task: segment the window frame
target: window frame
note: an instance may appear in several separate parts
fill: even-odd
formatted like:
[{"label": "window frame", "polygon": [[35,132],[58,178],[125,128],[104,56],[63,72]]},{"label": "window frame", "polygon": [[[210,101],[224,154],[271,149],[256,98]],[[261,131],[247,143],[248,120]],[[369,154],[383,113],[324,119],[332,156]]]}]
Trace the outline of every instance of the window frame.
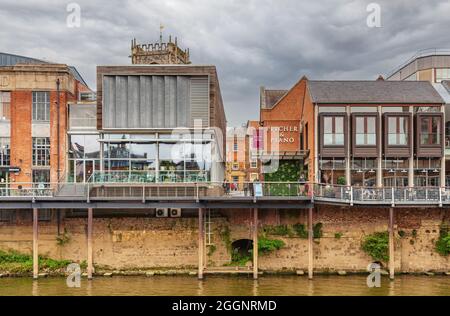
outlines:
[{"label": "window frame", "polygon": [[[51,153],[51,148],[50,137],[32,137],[32,166],[35,167],[50,167]],[[38,145],[38,140],[44,140],[44,143],[39,143]],[[38,158],[43,155],[44,156],[43,160]],[[43,163],[39,163],[39,161],[43,161]]]},{"label": "window frame", "polygon": [[[0,91],[0,118],[0,122],[10,122],[11,118],[11,91]],[[2,114],[4,114],[5,104],[7,104],[7,116],[1,115]],[[4,101],[3,98],[6,93],[9,97],[9,101]],[[4,120],[3,118],[4,116]]]},{"label": "window frame", "polygon": [[[48,91],[32,91],[32,105],[31,109],[32,115],[32,122],[35,123],[46,123],[50,122],[50,108],[51,104],[50,103],[50,92]],[[44,101],[38,101],[38,95],[42,95],[40,94],[44,95]],[[40,106],[44,106],[43,111],[44,115],[43,119],[41,118],[40,117],[42,109],[39,109]]]}]

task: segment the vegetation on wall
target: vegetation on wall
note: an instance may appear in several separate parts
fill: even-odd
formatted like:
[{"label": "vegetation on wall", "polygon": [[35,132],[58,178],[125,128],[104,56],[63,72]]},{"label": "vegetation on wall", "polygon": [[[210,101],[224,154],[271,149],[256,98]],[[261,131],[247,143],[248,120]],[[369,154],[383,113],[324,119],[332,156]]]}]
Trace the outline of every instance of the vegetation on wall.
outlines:
[{"label": "vegetation on wall", "polygon": [[[264,174],[264,180],[267,182],[295,182],[299,181],[301,170],[301,164],[299,160],[284,160],[279,162],[278,169],[274,172]],[[298,188],[294,185],[287,184],[281,183],[273,183],[265,186],[264,188],[265,192],[264,193],[265,195],[280,196],[288,196],[293,194],[297,192]],[[307,176],[305,173],[305,179]]]},{"label": "vegetation on wall", "polygon": [[343,235],[343,233],[341,232],[336,232],[334,236],[335,236],[336,239],[340,239]]},{"label": "vegetation on wall", "polygon": [[224,243],[227,250],[227,251],[231,252],[232,248],[231,250],[232,245],[230,229],[228,226],[223,226],[225,227],[220,228],[219,235],[221,239]]},{"label": "vegetation on wall", "polygon": [[[0,271],[12,273],[27,273],[32,272],[33,268],[33,264],[32,255],[24,254],[13,250],[5,251],[0,250]],[[71,262],[70,260],[57,260],[41,256],[39,256],[39,267],[42,271],[46,271],[51,272],[60,271],[66,268]]]},{"label": "vegetation on wall", "polygon": [[258,240],[258,251],[262,253],[263,254],[267,254],[276,250],[278,250],[285,246],[285,245],[284,241],[276,239],[270,239],[264,236],[260,236]]},{"label": "vegetation on wall", "polygon": [[217,249],[218,248],[214,245],[212,244],[207,246],[208,248],[207,256],[210,257],[212,256]]},{"label": "vegetation on wall", "polygon": [[65,227],[63,234],[58,235],[56,238],[57,245],[62,246],[66,244],[70,241],[71,238],[66,228]]},{"label": "vegetation on wall", "polygon": [[[267,234],[271,235],[275,235],[289,237],[293,237],[295,236],[306,239],[308,238],[308,233],[305,224],[297,223],[292,225],[265,225],[262,230]],[[322,229],[323,224],[320,222],[313,225],[313,238],[321,238],[323,234]]]},{"label": "vegetation on wall", "polygon": [[362,243],[362,250],[372,257],[373,260],[385,262],[389,261],[389,239],[388,232],[376,232],[366,236]]},{"label": "vegetation on wall", "polygon": [[436,241],[435,248],[438,253],[443,256],[446,256],[450,254],[450,230],[448,226],[446,225],[442,225],[440,229],[440,235],[438,240]]}]

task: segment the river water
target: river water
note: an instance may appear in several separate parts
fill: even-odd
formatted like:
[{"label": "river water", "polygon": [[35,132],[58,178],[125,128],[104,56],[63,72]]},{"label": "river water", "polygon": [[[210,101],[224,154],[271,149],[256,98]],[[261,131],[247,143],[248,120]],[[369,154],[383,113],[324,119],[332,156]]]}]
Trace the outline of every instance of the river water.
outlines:
[{"label": "river water", "polygon": [[34,281],[30,278],[0,278],[0,296],[13,295],[83,295],[166,295],[170,296],[201,295],[221,296],[266,295],[272,296],[283,295],[363,295],[367,296],[386,295],[440,295],[450,296],[450,276],[422,276],[402,275],[396,276],[395,281],[391,282],[384,276],[381,281],[381,288],[369,288],[366,283],[366,277],[362,275],[353,276],[315,276],[314,281],[309,281],[305,276],[262,276],[257,282],[246,276],[208,276],[202,282],[191,276],[158,276],[146,277],[142,276],[130,277],[121,276],[107,277],[98,277],[91,281],[81,278],[81,288],[69,288],[66,284],[66,279],[62,277],[54,277],[44,278]]}]

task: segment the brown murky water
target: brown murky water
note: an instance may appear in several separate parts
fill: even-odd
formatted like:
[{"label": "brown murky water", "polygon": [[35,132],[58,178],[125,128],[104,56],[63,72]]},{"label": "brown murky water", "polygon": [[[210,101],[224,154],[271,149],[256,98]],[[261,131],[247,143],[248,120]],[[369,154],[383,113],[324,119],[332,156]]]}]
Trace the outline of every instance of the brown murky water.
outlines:
[{"label": "brown murky water", "polygon": [[0,296],[13,295],[59,295],[63,296],[78,295],[167,295],[171,296],[198,295],[226,296],[261,295],[275,296],[280,295],[304,296],[309,295],[363,295],[367,296],[386,295],[429,295],[450,296],[450,276],[417,276],[405,275],[397,276],[393,283],[383,276],[380,288],[368,288],[366,284],[366,276],[316,276],[312,282],[305,277],[291,276],[262,276],[257,282],[249,277],[209,276],[204,281],[199,281],[195,277],[181,276],[127,277],[98,277],[91,281],[82,278],[80,288],[69,288],[66,284],[66,279],[61,277],[45,278],[34,281],[30,278],[0,278]]}]

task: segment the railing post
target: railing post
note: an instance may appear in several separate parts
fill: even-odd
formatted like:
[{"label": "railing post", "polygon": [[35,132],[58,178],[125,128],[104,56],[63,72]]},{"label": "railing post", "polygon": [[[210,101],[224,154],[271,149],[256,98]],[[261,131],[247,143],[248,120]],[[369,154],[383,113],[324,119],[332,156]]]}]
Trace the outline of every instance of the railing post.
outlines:
[{"label": "railing post", "polygon": [[146,204],[145,203],[145,183],[142,187],[142,203]]},{"label": "railing post", "polygon": [[90,203],[90,194],[89,183],[87,183],[87,190],[86,194],[87,198],[87,203]]},{"label": "railing post", "polygon": [[353,188],[354,187],[350,186],[350,205],[353,206]]},{"label": "railing post", "polygon": [[199,200],[199,191],[198,182],[195,182],[196,197],[196,201],[198,204]]},{"label": "railing post", "polygon": [[442,207],[443,203],[442,205],[442,189],[444,189],[440,187],[439,190],[439,207]]},{"label": "railing post", "polygon": [[395,203],[395,196],[394,187],[392,187],[391,190],[391,195],[392,193],[391,200],[391,206],[394,207]]}]

